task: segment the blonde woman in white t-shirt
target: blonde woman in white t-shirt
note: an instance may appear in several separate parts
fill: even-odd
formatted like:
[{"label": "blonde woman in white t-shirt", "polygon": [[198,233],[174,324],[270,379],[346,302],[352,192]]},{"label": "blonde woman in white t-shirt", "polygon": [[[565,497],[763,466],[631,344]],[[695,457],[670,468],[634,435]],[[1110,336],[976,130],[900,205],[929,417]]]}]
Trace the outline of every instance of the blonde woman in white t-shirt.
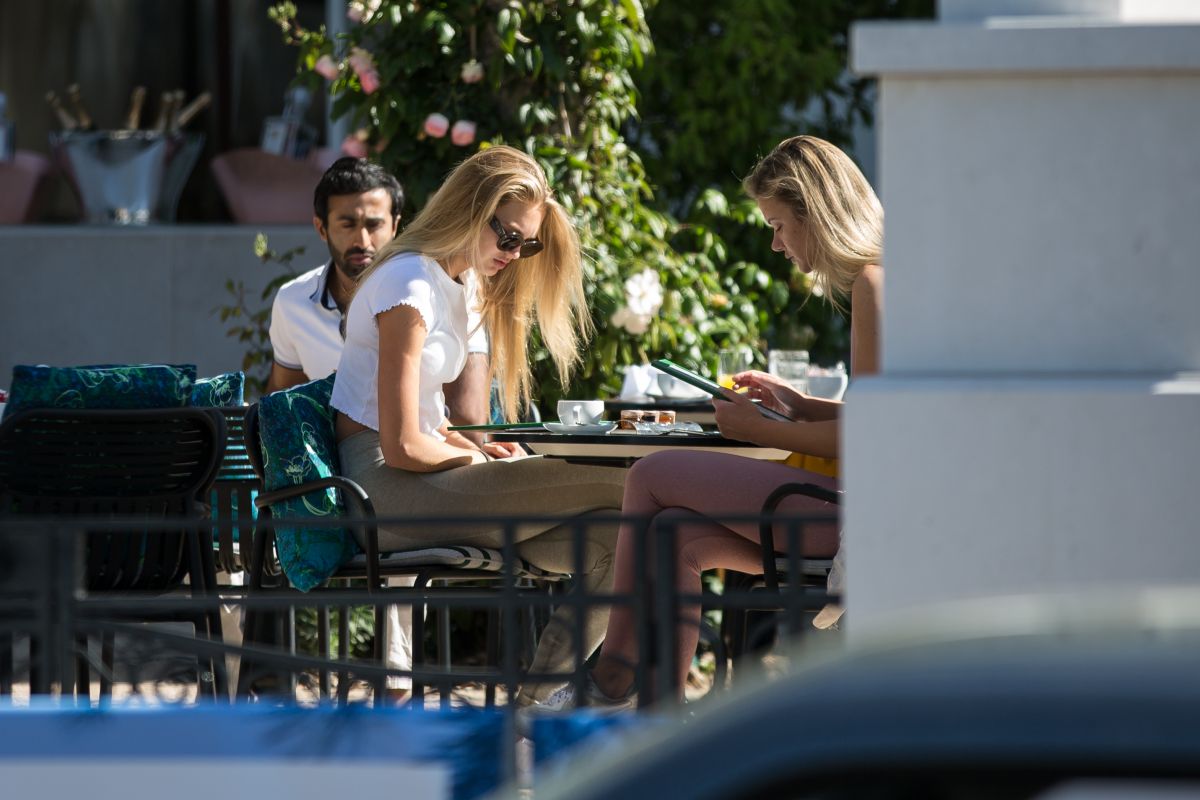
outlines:
[{"label": "blonde woman in white t-shirt", "polygon": [[[504,146],[485,149],[459,164],[405,231],[382,251],[362,275],[346,316],[346,340],[332,395],[342,472],[365,487],[380,518],[435,515],[491,517],[553,515],[576,518],[595,512],[612,513],[620,508],[625,469],[574,465],[525,456],[516,444],[488,443],[479,446],[447,428],[442,387],[461,371],[467,355],[467,296],[475,281],[505,416],[513,420],[532,397],[528,345],[535,324],[565,384],[591,328],[585,305],[579,240],[563,208],[556,202],[541,167],[525,153]],[[441,542],[500,547],[504,528],[493,520],[483,519],[452,528],[380,525],[379,538],[382,550],[413,549]],[[575,571],[571,525],[522,524],[517,531],[519,553],[537,566],[566,573]],[[589,591],[606,591],[610,585],[616,525],[587,524],[586,585]],[[560,614],[543,635],[533,667],[534,671],[569,671],[575,651],[569,615]],[[591,652],[602,638],[607,611],[590,611],[585,624],[586,652]],[[522,702],[539,700],[556,687],[542,685],[521,693]]]}]

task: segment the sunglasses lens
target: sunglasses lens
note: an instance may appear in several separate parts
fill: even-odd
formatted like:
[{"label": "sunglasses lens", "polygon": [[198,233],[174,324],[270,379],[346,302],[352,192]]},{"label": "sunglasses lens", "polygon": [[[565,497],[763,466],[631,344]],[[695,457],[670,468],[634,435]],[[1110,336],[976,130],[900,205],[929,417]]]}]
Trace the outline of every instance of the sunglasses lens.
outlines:
[{"label": "sunglasses lens", "polygon": [[523,258],[535,255],[543,250],[544,244],[538,239],[523,240],[520,234],[505,230],[497,218],[493,217],[489,224],[497,236],[497,247],[501,250],[507,252],[519,251],[519,255]]},{"label": "sunglasses lens", "polygon": [[536,239],[524,242],[520,249],[520,256],[523,258],[531,257],[539,253],[543,250],[544,246],[542,242]]}]

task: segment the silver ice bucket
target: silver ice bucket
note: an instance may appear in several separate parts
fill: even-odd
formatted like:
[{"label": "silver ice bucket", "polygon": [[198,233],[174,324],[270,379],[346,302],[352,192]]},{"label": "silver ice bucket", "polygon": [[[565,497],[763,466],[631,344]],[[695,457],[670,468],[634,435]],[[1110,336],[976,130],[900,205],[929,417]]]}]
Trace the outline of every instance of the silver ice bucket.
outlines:
[{"label": "silver ice bucket", "polygon": [[171,133],[132,130],[122,131],[59,132],[50,134],[51,149],[60,167],[68,177],[80,201],[85,221],[98,224],[139,225],[174,221],[179,197],[203,147],[204,137],[201,133]]}]

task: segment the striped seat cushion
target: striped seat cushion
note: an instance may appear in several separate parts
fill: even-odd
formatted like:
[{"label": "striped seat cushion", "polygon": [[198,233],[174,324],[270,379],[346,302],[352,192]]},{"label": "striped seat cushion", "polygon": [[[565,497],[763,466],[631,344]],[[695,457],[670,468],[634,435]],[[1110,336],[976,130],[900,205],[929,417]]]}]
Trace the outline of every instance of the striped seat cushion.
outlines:
[{"label": "striped seat cushion", "polygon": [[[799,561],[802,574],[823,579],[827,577],[833,563],[833,558],[801,558]],[[789,559],[785,556],[776,556],[776,571],[782,575],[788,574],[790,570]]]},{"label": "striped seat cushion", "polygon": [[[436,547],[404,551],[396,551],[382,554],[380,565],[382,569],[416,569],[424,567],[442,567],[500,572],[505,568],[501,550],[473,546],[453,545],[444,545]],[[514,566],[514,575],[519,578],[550,580],[561,579],[568,576],[544,570],[518,557]],[[346,565],[352,569],[365,568],[366,556],[361,553],[348,561]]]}]

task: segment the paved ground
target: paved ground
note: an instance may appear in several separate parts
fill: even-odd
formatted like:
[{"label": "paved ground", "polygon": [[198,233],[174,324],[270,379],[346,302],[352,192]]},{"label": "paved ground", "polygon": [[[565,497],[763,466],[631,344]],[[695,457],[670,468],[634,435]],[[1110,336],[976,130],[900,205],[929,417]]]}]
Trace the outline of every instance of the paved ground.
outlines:
[{"label": "paved ground", "polygon": [[[118,667],[118,680],[114,683],[111,702],[115,704],[150,705],[193,703],[197,700],[198,691],[194,682],[184,682],[170,678],[170,674],[181,674],[177,664],[163,671],[168,676],[134,683],[122,679],[123,668]],[[711,660],[711,654],[706,660],[692,670],[685,688],[686,697],[691,702],[701,699],[713,688]],[[466,684],[456,688],[451,695],[450,704],[456,706],[484,707],[486,703],[486,687],[482,684]],[[14,683],[12,702],[16,705],[28,705],[30,698],[29,683],[18,652],[17,679]],[[369,702],[372,694],[369,688],[361,685],[352,688],[350,695],[351,702]],[[316,704],[320,700],[314,691],[301,686],[297,693],[297,701],[302,704]],[[438,708],[442,702],[441,694],[434,689],[427,689],[425,699],[426,708]],[[99,683],[93,678],[91,689],[91,701],[100,702]],[[503,688],[497,688],[496,704],[506,705],[509,699]]]}]

